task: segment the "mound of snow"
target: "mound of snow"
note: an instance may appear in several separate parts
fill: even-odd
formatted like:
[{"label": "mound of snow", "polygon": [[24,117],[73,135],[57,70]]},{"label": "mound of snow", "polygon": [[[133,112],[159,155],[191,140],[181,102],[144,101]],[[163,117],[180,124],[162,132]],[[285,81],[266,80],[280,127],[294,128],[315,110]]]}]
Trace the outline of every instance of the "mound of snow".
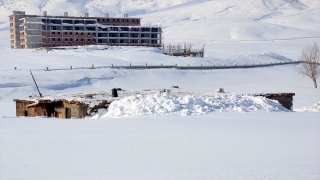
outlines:
[{"label": "mound of snow", "polygon": [[164,115],[178,115],[183,116],[207,114],[213,112],[247,112],[264,110],[273,112],[276,111],[289,111],[277,102],[263,97],[257,97],[246,95],[239,95],[235,94],[229,95],[222,94],[211,96],[199,96],[189,95],[181,96],[168,92],[164,93],[160,93],[147,95],[139,95],[126,97],[122,99],[114,101],[107,110],[101,109],[91,117],[96,118],[106,118],[125,117],[136,116],[153,115],[157,116]]},{"label": "mound of snow", "polygon": [[317,103],[313,105],[315,106],[307,107],[295,108],[294,111],[299,112],[320,112],[320,102]]},{"label": "mound of snow", "polygon": [[286,57],[275,53],[269,52],[267,53],[261,53],[259,54],[263,57],[268,57],[272,58],[276,60],[283,61],[291,61],[293,60]]}]

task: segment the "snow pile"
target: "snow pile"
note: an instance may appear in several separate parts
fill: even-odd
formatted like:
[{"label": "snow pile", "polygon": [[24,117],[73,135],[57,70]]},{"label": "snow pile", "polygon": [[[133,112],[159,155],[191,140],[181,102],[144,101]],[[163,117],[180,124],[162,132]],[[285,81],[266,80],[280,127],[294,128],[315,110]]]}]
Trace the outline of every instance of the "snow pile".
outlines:
[{"label": "snow pile", "polygon": [[313,105],[315,106],[307,107],[295,108],[294,111],[299,112],[320,112],[320,102],[317,103]]},{"label": "snow pile", "polygon": [[264,110],[273,112],[278,111],[289,111],[276,101],[270,100],[263,97],[257,97],[246,95],[236,95],[238,94],[226,95],[222,94],[210,96],[198,96],[190,95],[180,96],[169,92],[159,93],[147,95],[143,95],[129,96],[119,100],[114,101],[107,110],[105,109],[101,109],[91,117],[96,118],[106,118],[127,117],[134,116],[153,115],[157,116],[164,115],[178,115],[183,116],[207,114],[213,112],[247,112]]}]

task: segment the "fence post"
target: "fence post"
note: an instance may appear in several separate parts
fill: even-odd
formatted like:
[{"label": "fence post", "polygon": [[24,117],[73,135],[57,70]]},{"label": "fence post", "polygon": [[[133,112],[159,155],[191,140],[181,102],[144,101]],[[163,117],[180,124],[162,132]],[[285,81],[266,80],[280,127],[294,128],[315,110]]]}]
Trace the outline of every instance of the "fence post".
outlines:
[{"label": "fence post", "polygon": [[226,67],[226,64],[224,62],[224,67]]},{"label": "fence post", "polygon": [[74,67],[70,66],[70,70],[74,69],[72,68]]},{"label": "fence post", "polygon": [[17,70],[17,67],[14,67],[14,70]]},{"label": "fence post", "polygon": [[129,65],[131,68],[131,63]]},{"label": "fence post", "polygon": [[162,66],[163,66],[162,62],[161,65]]},{"label": "fence post", "polygon": [[215,64],[213,64],[213,67],[215,67]]},{"label": "fence post", "polygon": [[112,69],[113,68],[113,64],[111,64]]},{"label": "fence post", "polygon": [[234,65],[235,66],[237,66],[235,62]]},{"label": "fence post", "polygon": [[244,63],[245,66],[248,64]]},{"label": "fence post", "polygon": [[146,62],[145,64],[146,68],[148,66]]},{"label": "fence post", "polygon": [[46,71],[49,71],[49,69],[50,68],[46,67]]}]

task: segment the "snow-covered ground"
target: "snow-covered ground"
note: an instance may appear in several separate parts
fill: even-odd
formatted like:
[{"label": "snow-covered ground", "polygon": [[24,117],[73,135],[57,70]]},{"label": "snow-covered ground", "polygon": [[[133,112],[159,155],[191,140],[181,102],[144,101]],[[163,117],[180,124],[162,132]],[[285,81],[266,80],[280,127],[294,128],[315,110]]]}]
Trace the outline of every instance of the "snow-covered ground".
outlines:
[{"label": "snow-covered ground", "polygon": [[319,142],[319,114],[313,113],[290,113],[286,112],[276,113],[258,112],[260,113],[216,113],[212,115],[181,117],[149,117],[110,119],[73,119],[69,120],[40,118],[1,118],[1,179],[26,179],[30,180],[55,179],[71,180],[76,179],[172,179],[203,179],[230,180],[237,179],[254,180],[258,179],[299,180],[319,180],[320,147]]},{"label": "snow-covered ground", "polygon": [[[151,65],[188,65],[211,65],[277,62],[297,60],[303,48],[316,42],[320,45],[320,3],[316,0],[264,0],[260,1],[214,0],[174,0],[170,1],[152,0],[112,0],[108,1],[92,0],[27,0],[0,0],[0,179],[213,179],[320,179],[320,115],[319,110],[320,90],[312,88],[312,81],[297,74],[295,70],[297,65],[288,65],[247,69],[193,70],[163,69],[112,69],[109,65],[143,65],[147,63]],[[53,50],[46,54],[33,52],[35,50],[16,50],[10,49],[8,16],[12,10],[25,10],[29,14],[39,14],[46,9],[50,15],[59,15],[66,11],[71,15],[82,15],[87,11],[93,16],[100,16],[107,12],[112,16],[120,16],[124,13],[142,18],[143,25],[156,24],[163,26],[165,44],[192,43],[196,49],[205,44],[205,58],[191,58],[163,56],[158,48],[89,46],[71,50]],[[162,89],[177,86],[185,90],[195,92],[210,92],[212,96],[196,95],[175,95],[169,93],[131,96],[115,102],[107,112],[100,112],[91,118],[63,120],[59,119],[15,117],[15,105],[12,100],[38,94],[28,70],[33,72],[42,94],[48,96],[82,93],[110,92],[111,88],[120,88],[130,91],[140,91],[144,89]],[[239,94],[272,93],[291,92],[296,94],[293,98],[293,111],[284,110],[274,101],[246,96],[239,96]],[[217,88],[224,88],[227,95],[214,95]],[[52,71],[43,71],[47,66]],[[96,69],[89,69],[93,63]]]}]

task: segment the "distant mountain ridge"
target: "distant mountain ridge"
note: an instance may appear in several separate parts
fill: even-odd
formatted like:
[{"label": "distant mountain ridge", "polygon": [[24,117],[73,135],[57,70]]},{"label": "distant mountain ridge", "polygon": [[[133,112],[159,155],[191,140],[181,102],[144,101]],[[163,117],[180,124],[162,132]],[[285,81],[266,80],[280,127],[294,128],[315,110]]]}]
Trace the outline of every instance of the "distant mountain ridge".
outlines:
[{"label": "distant mountain ridge", "polygon": [[26,14],[32,14],[41,15],[43,11],[47,11],[48,15],[61,15],[65,12],[68,12],[69,16],[83,16],[88,12],[90,16],[103,16],[106,12],[111,17],[121,17],[125,14],[142,18],[142,25],[161,25],[165,31],[164,38],[171,41],[193,41],[197,40],[204,41],[227,40],[259,40],[297,38],[320,36],[320,32],[318,24],[320,24],[320,0],[254,0],[250,1],[228,0],[0,0],[0,30],[8,29],[8,16],[15,10],[26,11]]}]

